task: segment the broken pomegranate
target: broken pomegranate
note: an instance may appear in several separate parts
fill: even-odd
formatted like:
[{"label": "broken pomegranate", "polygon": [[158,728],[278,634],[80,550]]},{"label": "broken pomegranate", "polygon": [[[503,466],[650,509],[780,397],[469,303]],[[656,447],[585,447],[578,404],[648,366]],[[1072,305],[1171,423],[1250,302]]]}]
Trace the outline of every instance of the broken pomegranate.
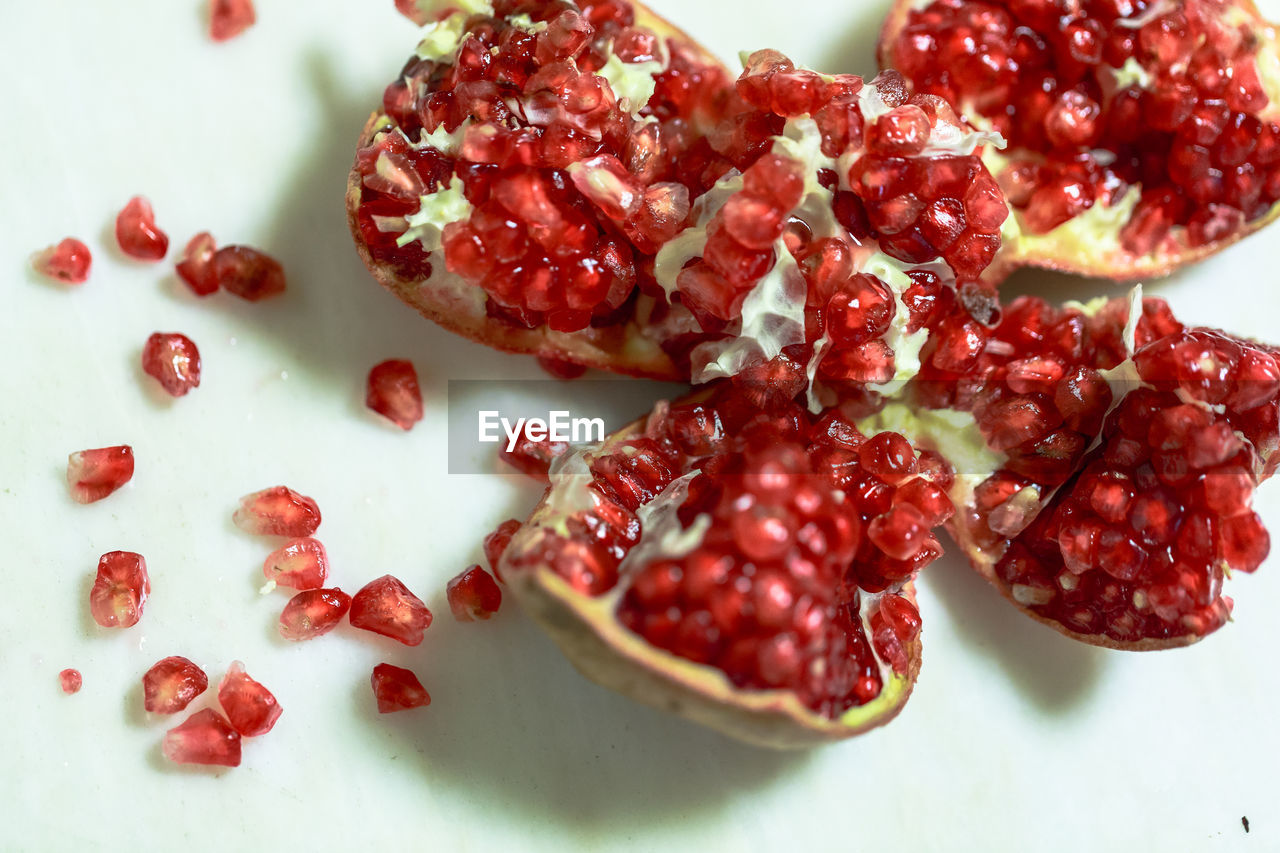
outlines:
[{"label": "broken pomegranate", "polygon": [[216,242],[209,232],[201,232],[193,237],[185,247],[182,259],[176,264],[176,271],[179,276],[190,288],[195,295],[203,297],[216,292],[219,286],[213,261],[216,253]]},{"label": "broken pomegranate", "polygon": [[82,686],[83,681],[81,673],[77,669],[68,668],[59,672],[59,682],[61,690],[66,694],[70,695],[79,692]]},{"label": "broken pomegranate", "polygon": [[102,555],[98,565],[95,580],[89,596],[91,614],[98,625],[108,628],[126,628],[135,625],[141,617],[146,599],[150,592],[150,585],[145,560],[140,554],[122,551],[114,551]]},{"label": "broken pomegranate", "polygon": [[322,543],[310,536],[289,542],[268,556],[263,565],[263,574],[271,584],[299,590],[313,590],[322,587],[328,575],[327,555]]},{"label": "broken pomegranate", "polygon": [[237,36],[255,23],[256,15],[252,0],[209,0],[209,32],[212,39],[217,42],[227,41]]},{"label": "broken pomegranate", "polygon": [[272,535],[296,538],[309,536],[315,532],[322,520],[318,504],[312,499],[284,486],[277,486],[241,497],[239,508],[233,513],[233,522],[243,531],[257,535]]},{"label": "broken pomegranate", "polygon": [[174,397],[183,396],[200,384],[201,364],[199,352],[194,342],[184,335],[176,333],[157,333],[149,336],[142,353],[142,366],[145,373],[157,380],[166,392]]},{"label": "broken pomegranate", "polygon": [[212,277],[223,289],[247,301],[255,302],[275,296],[285,291],[286,281],[283,267],[274,258],[252,247],[237,245],[230,245],[217,250],[212,259]]},{"label": "broken pomegranate", "polygon": [[407,431],[423,418],[423,402],[416,371],[412,363],[406,360],[393,359],[381,362],[371,369],[367,381],[366,404],[368,408],[391,421],[401,429]]},{"label": "broken pomegranate", "polygon": [[433,617],[426,605],[395,577],[386,575],[367,584],[352,597],[349,613],[349,620],[352,626],[388,637],[409,646],[420,645],[425,631],[430,626]]},{"label": "broken pomegranate", "polygon": [[239,735],[247,737],[258,736],[269,732],[282,714],[282,709],[274,696],[266,687],[247,675],[243,663],[236,661],[230,665],[218,688],[218,700],[233,728]]},{"label": "broken pomegranate", "polygon": [[156,224],[154,213],[150,201],[140,196],[134,196],[117,216],[115,224],[115,236],[122,251],[131,257],[147,261],[158,261],[164,258],[168,248],[169,238]]},{"label": "broken pomegranate", "polygon": [[36,271],[50,278],[69,284],[81,284],[88,280],[92,259],[90,249],[80,240],[73,238],[65,238],[55,246],[50,246],[38,254],[32,262]]},{"label": "broken pomegranate", "polygon": [[1272,72],[1280,58],[1275,30],[1261,19],[1251,0],[1184,0],[1059,4],[1038,0],[898,0],[882,33],[881,61],[904,72],[918,92],[941,96],[956,104],[971,121],[1000,131],[1011,145],[1006,152],[988,157],[1014,212],[993,278],[1016,266],[1032,265],[1127,280],[1161,274],[1218,250],[1274,219],[1280,197],[1280,106]]},{"label": "broken pomegranate", "polygon": [[145,710],[153,713],[172,714],[183,710],[208,688],[208,678],[204,671],[192,661],[182,656],[171,656],[158,661],[143,675],[142,680]]},{"label": "broken pomegranate", "polygon": [[241,736],[221,714],[209,707],[195,713],[185,721],[167,732],[162,740],[162,749],[166,758],[178,764],[197,764],[236,767],[241,763]]},{"label": "broken pomegranate", "polygon": [[280,635],[291,642],[309,640],[327,633],[335,628],[350,608],[352,599],[339,588],[303,590],[288,601],[282,612],[278,627]]},{"label": "broken pomegranate", "polygon": [[430,696],[417,677],[411,670],[380,662],[372,671],[371,684],[377,703],[378,712],[384,714],[430,705]]},{"label": "broken pomegranate", "polygon": [[134,472],[135,463],[132,449],[128,444],[75,452],[69,455],[66,477],[72,498],[82,504],[95,502],[106,497],[130,481]]},{"label": "broken pomegranate", "polygon": [[449,581],[447,585],[447,597],[452,613],[457,621],[466,622],[489,619],[499,609],[502,598],[501,589],[491,575],[478,565],[473,565]]}]

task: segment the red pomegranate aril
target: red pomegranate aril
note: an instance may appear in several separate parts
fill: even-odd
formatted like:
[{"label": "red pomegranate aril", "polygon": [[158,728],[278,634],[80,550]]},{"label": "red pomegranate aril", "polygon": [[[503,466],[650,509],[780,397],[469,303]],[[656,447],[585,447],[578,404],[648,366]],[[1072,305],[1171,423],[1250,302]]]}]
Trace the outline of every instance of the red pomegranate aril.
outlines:
[{"label": "red pomegranate aril", "polygon": [[88,247],[78,239],[68,237],[62,240],[55,246],[51,246],[40,252],[33,260],[33,266],[36,271],[50,278],[69,284],[81,284],[88,280],[92,261],[91,253]]},{"label": "red pomegranate aril", "polygon": [[242,663],[236,660],[229,667],[218,688],[218,700],[235,731],[246,737],[258,736],[269,732],[277,722],[283,710],[274,696],[268,689],[248,675]]},{"label": "red pomegranate aril", "polygon": [[208,677],[200,667],[185,657],[169,656],[157,662],[142,677],[144,704],[145,710],[152,713],[171,714],[184,710],[193,700],[205,692],[208,686]]},{"label": "red pomegranate aril", "polygon": [[256,22],[256,15],[253,0],[209,0],[209,32],[212,39],[217,42],[224,42],[239,35]]},{"label": "red pomegranate aril", "polygon": [[408,431],[423,418],[424,412],[422,397],[416,370],[410,361],[394,359],[381,362],[373,367],[368,375],[366,401],[368,408],[391,421],[403,430]]},{"label": "red pomegranate aril", "polygon": [[207,232],[202,232],[192,237],[185,247],[182,259],[177,263],[175,268],[178,275],[189,287],[195,295],[203,297],[215,292],[220,288],[213,261],[217,250],[214,238]]},{"label": "red pomegranate aril", "polygon": [[59,672],[59,682],[60,688],[64,693],[69,695],[77,693],[81,689],[83,681],[81,673],[77,669],[68,668]]},{"label": "red pomegranate aril", "polygon": [[352,626],[388,637],[408,646],[416,646],[422,642],[424,632],[432,623],[432,614],[423,602],[412,593],[401,581],[389,574],[368,583],[353,596],[349,613],[349,620]]},{"label": "red pomegranate aril", "polygon": [[314,538],[306,537],[289,542],[267,557],[263,565],[263,575],[273,584],[299,590],[312,590],[323,586],[328,574],[328,560],[324,545]]},{"label": "red pomegranate aril", "polygon": [[117,216],[115,226],[115,235],[122,252],[134,258],[147,261],[158,261],[164,258],[168,248],[169,240],[167,235],[157,227],[153,210],[149,201],[139,195],[130,200]]},{"label": "red pomegranate aril", "polygon": [[520,529],[521,523],[514,519],[508,519],[500,524],[494,531],[487,535],[483,543],[483,547],[486,559],[496,579],[501,582],[503,579],[499,571],[500,562],[515,533]]},{"label": "red pomegranate aril", "polygon": [[114,551],[101,555],[94,583],[89,596],[91,614],[98,625],[108,628],[126,628],[135,625],[141,617],[146,600],[150,592],[150,583],[144,558],[136,552]]},{"label": "red pomegranate aril", "polygon": [[132,448],[127,445],[116,446],[80,451],[69,455],[66,477],[72,498],[83,505],[103,499],[131,480],[134,472],[135,463]]},{"label": "red pomegranate aril", "polygon": [[209,707],[195,713],[181,724],[168,731],[163,738],[162,747],[165,758],[179,764],[194,764],[236,767],[241,763],[241,736],[220,713]]},{"label": "red pomegranate aril", "polygon": [[447,585],[447,597],[452,613],[457,621],[468,622],[488,619],[498,611],[502,600],[502,590],[491,575],[478,565],[474,565],[449,581]]},{"label": "red pomegranate aril", "polygon": [[371,684],[379,712],[384,714],[428,706],[432,700],[416,675],[411,670],[380,662],[372,671]]},{"label": "red pomegranate aril", "polygon": [[294,538],[307,537],[314,533],[320,524],[321,516],[317,503],[312,499],[284,486],[277,486],[241,497],[239,508],[233,513],[233,522],[242,530],[253,535],[270,535]]},{"label": "red pomegranate aril", "polygon": [[163,389],[173,397],[183,396],[201,383],[201,361],[197,347],[191,339],[179,333],[156,333],[150,335],[142,351],[142,365],[144,372],[158,381]]},{"label": "red pomegranate aril", "polygon": [[316,638],[333,630],[350,609],[352,599],[339,588],[303,590],[292,597],[283,610],[279,621],[278,630],[283,639],[298,642]]},{"label": "red pomegranate aril", "polygon": [[262,252],[249,246],[231,245],[217,250],[213,259],[213,277],[223,289],[247,301],[255,302],[275,296],[286,290],[285,272],[277,260]]}]

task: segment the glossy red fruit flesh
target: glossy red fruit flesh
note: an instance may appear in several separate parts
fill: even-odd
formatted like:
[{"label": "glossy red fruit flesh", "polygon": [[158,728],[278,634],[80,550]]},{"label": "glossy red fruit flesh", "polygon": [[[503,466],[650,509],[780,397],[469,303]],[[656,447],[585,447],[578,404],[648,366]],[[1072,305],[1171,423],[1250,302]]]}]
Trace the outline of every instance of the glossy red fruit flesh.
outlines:
[{"label": "glossy red fruit flesh", "polygon": [[385,714],[430,705],[430,696],[417,677],[411,670],[380,662],[372,671],[371,684],[379,713]]},{"label": "glossy red fruit flesh", "polygon": [[128,444],[80,451],[69,455],[66,477],[72,498],[83,505],[103,499],[127,483],[133,476],[135,464],[132,448]]},{"label": "glossy red fruit flesh", "polygon": [[209,32],[212,39],[217,42],[227,41],[237,36],[255,23],[256,19],[255,9],[252,0],[210,0],[209,9]]},{"label": "glossy red fruit flesh", "polygon": [[483,548],[487,562],[494,575],[500,583],[504,580],[499,569],[501,558],[515,533],[519,530],[521,523],[514,519],[508,519],[500,524],[497,528],[484,539]]},{"label": "glossy red fruit flesh", "polygon": [[286,280],[283,268],[274,258],[252,247],[237,245],[230,245],[217,250],[212,259],[212,274],[215,281],[225,290],[247,301],[255,302],[272,297],[284,292],[286,288]]},{"label": "glossy red fruit flesh", "polygon": [[215,239],[207,232],[202,232],[192,237],[185,248],[182,259],[177,263],[175,268],[178,275],[197,296],[206,296],[218,291],[219,285],[213,261],[217,250]]},{"label": "glossy red fruit flesh", "polygon": [[178,333],[156,333],[149,336],[142,352],[142,365],[144,372],[158,381],[163,389],[173,397],[183,396],[201,383],[201,359],[196,345],[190,338]]},{"label": "glossy red fruit flesh", "polygon": [[181,656],[170,656],[157,662],[142,677],[144,704],[146,710],[153,713],[172,714],[183,710],[208,688],[208,677],[200,667],[190,660]]},{"label": "glossy red fruit flesh", "polygon": [[233,522],[242,530],[251,534],[285,536],[293,538],[311,536],[322,522],[318,504],[312,499],[284,486],[277,486],[241,497],[239,508],[233,513]]},{"label": "glossy red fruit flesh", "polygon": [[352,598],[339,588],[304,590],[292,597],[283,610],[278,625],[279,634],[288,641],[305,641],[321,636],[333,630],[350,609]]},{"label": "glossy red fruit flesh", "polygon": [[352,626],[385,636],[409,646],[416,646],[422,642],[424,632],[432,623],[432,614],[423,602],[412,593],[401,581],[389,574],[370,582],[359,590],[352,598],[349,614],[349,620]]},{"label": "glossy red fruit flesh", "polygon": [[91,251],[83,242],[74,238],[65,238],[55,246],[51,246],[40,252],[33,260],[33,266],[37,272],[50,278],[69,284],[81,284],[88,280],[92,261]]},{"label": "glossy red fruit flesh", "polygon": [[69,695],[79,692],[82,686],[83,680],[81,673],[75,669],[68,668],[59,672],[59,684],[61,689],[64,693]]},{"label": "glossy red fruit flesh", "polygon": [[166,758],[178,764],[194,764],[236,767],[241,763],[241,736],[220,713],[207,707],[195,713],[185,721],[167,732],[162,743],[163,752]]},{"label": "glossy red fruit flesh", "polygon": [[232,663],[218,688],[218,700],[232,726],[241,736],[250,737],[265,734],[272,729],[281,715],[283,710],[274,696],[268,689],[248,675],[242,663],[238,661]]},{"label": "glossy red fruit flesh", "polygon": [[94,583],[89,595],[90,611],[95,622],[104,628],[124,628],[134,626],[141,617],[146,600],[150,592],[150,585],[145,560],[141,555],[132,552],[114,551],[101,555]]},{"label": "glossy red fruit flesh", "polygon": [[156,261],[162,260],[168,250],[169,238],[156,224],[154,212],[149,201],[139,195],[130,200],[117,216],[115,226],[115,235],[119,246],[124,253],[139,260]]},{"label": "glossy red fruit flesh", "polygon": [[313,590],[323,586],[328,576],[328,558],[322,543],[310,536],[290,542],[270,554],[263,563],[263,576],[276,585],[299,590]]},{"label": "glossy red fruit flesh", "polygon": [[469,622],[488,619],[496,613],[500,606],[502,599],[501,589],[491,575],[478,565],[474,565],[448,581],[447,587],[447,598],[455,620],[462,622]]},{"label": "glossy red fruit flesh", "polygon": [[416,371],[412,363],[406,360],[388,360],[375,365],[370,371],[367,382],[366,403],[369,409],[386,418],[403,430],[409,430],[423,418],[423,402]]}]

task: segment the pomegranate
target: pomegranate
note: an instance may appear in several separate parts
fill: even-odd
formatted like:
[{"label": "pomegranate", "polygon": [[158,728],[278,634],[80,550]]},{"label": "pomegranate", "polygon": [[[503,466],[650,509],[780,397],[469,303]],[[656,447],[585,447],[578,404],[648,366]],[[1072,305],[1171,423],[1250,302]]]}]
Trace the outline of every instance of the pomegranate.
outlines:
[{"label": "pomegranate", "polygon": [[491,575],[478,565],[473,565],[449,581],[447,585],[447,598],[452,612],[456,620],[466,622],[489,619],[499,609],[502,599],[501,589]]},{"label": "pomegranate", "polygon": [[56,246],[51,246],[38,253],[33,260],[33,266],[36,271],[52,279],[69,284],[81,284],[88,280],[92,259],[90,249],[80,240],[68,237],[59,242]]},{"label": "pomegranate", "polygon": [[211,261],[213,280],[225,290],[247,301],[255,302],[278,295],[286,290],[286,278],[281,264],[269,255],[251,247],[238,245],[231,245],[216,250]]},{"label": "pomegranate", "polygon": [[142,353],[142,365],[144,372],[155,379],[167,393],[174,397],[183,396],[200,385],[201,371],[200,356],[196,345],[190,338],[178,333],[161,333],[157,332],[148,337]]},{"label": "pomegranate", "polygon": [[241,737],[222,714],[211,708],[205,708],[195,713],[181,724],[168,731],[163,738],[162,749],[166,758],[175,763],[213,765],[237,767],[241,760]]},{"label": "pomegranate", "polygon": [[136,259],[155,262],[163,259],[168,249],[169,239],[165,232],[159,229],[156,223],[152,206],[146,198],[135,195],[117,215],[115,226],[115,235],[119,246],[124,253]]},{"label": "pomegranate", "polygon": [[237,36],[256,22],[256,14],[252,0],[209,0],[209,32],[212,39],[217,42],[227,41]]},{"label": "pomegranate", "polygon": [[218,700],[233,728],[243,737],[258,736],[269,732],[282,714],[282,709],[273,694],[264,686],[249,676],[241,662],[235,661],[230,666],[218,688]]},{"label": "pomegranate", "polygon": [[392,359],[377,364],[370,371],[367,381],[366,404],[369,409],[386,418],[403,430],[408,431],[423,418],[423,403],[417,373],[412,363],[406,360]]},{"label": "pomegranate", "polygon": [[77,693],[81,689],[83,682],[82,674],[77,670],[72,668],[68,668],[59,672],[59,682],[60,688],[64,693],[69,695]]},{"label": "pomegranate", "polygon": [[140,620],[146,600],[151,591],[145,560],[140,554],[122,551],[114,551],[101,555],[95,579],[89,595],[90,611],[95,622],[104,628],[125,628],[133,626]]},{"label": "pomegranate", "polygon": [[311,537],[305,537],[290,542],[270,554],[264,561],[263,574],[272,587],[277,585],[299,590],[313,590],[322,587],[328,575],[328,558],[322,543]]},{"label": "pomegranate", "polygon": [[208,677],[200,667],[190,660],[181,656],[170,656],[157,662],[142,677],[145,710],[153,713],[172,714],[184,710],[195,698],[204,693],[208,686]]},{"label": "pomegranate", "polygon": [[365,585],[351,599],[349,617],[352,626],[388,637],[409,646],[420,645],[425,631],[430,625],[434,617],[424,603],[417,597],[398,579],[390,575],[386,575]]},{"label": "pomegranate", "polygon": [[295,537],[307,537],[315,532],[322,520],[318,504],[312,499],[284,486],[277,486],[247,495],[240,499],[240,505],[233,514],[233,524],[250,534]]},{"label": "pomegranate", "polygon": [[315,638],[333,630],[350,609],[352,599],[339,588],[303,590],[288,601],[282,612],[278,626],[279,633],[284,639],[296,642]]},{"label": "pomegranate", "polygon": [[1000,131],[1010,143],[1008,151],[986,153],[987,163],[999,179],[1015,215],[1006,223],[1004,247],[989,276],[993,280],[1016,266],[1030,265],[1125,280],[1159,275],[1217,251],[1275,219],[1280,192],[1280,51],[1275,30],[1262,19],[1251,0],[1170,0],[1060,4],[1046,0],[897,0],[881,35],[880,61],[905,73],[917,91],[941,96],[956,104],[971,122]]},{"label": "pomegranate", "polygon": [[132,479],[136,462],[130,445],[115,446],[78,451],[69,455],[66,477],[72,498],[79,503],[86,504],[101,500],[120,488]]},{"label": "pomegranate", "polygon": [[215,239],[207,232],[200,232],[189,241],[184,250],[182,259],[177,263],[175,268],[178,275],[190,288],[195,295],[203,297],[216,292],[220,286],[216,276],[213,262],[217,249]]},{"label": "pomegranate", "polygon": [[429,695],[416,675],[411,670],[384,663],[380,663],[374,667],[371,678],[371,686],[376,699],[378,711],[383,714],[412,709],[429,705],[431,700]]}]

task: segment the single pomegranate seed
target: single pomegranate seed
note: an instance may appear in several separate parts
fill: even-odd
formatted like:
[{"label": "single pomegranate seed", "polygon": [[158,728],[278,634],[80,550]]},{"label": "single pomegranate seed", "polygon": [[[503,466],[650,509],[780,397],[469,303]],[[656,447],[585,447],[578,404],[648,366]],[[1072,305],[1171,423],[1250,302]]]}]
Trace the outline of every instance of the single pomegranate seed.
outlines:
[{"label": "single pomegranate seed", "polygon": [[81,451],[70,454],[68,458],[67,479],[72,498],[82,504],[92,503],[106,497],[129,481],[134,474],[134,458],[131,446],[122,445]]},{"label": "single pomegranate seed", "polygon": [[468,622],[489,619],[499,608],[502,598],[501,589],[491,575],[478,565],[473,565],[449,581],[447,585],[447,596],[454,618],[461,622]]},{"label": "single pomegranate seed", "polygon": [[241,760],[241,736],[221,714],[209,707],[195,713],[181,724],[167,732],[162,743],[163,753],[169,760],[179,764],[198,764],[237,767]]},{"label": "single pomegranate seed", "polygon": [[59,672],[59,683],[63,692],[68,695],[76,693],[81,689],[83,680],[80,672],[76,669],[68,668]]},{"label": "single pomegranate seed", "polygon": [[256,17],[255,10],[252,0],[210,0],[209,13],[209,32],[212,39],[217,42],[224,42],[240,34],[255,23]]},{"label": "single pomegranate seed", "polygon": [[242,663],[236,660],[231,664],[218,689],[218,700],[235,731],[246,737],[258,736],[269,732],[281,715],[282,709],[273,694],[261,684],[248,676]]},{"label": "single pomegranate seed", "polygon": [[102,627],[132,627],[141,618],[145,602],[150,592],[150,585],[144,558],[133,552],[115,551],[104,554],[100,559],[94,584],[90,592],[90,610],[95,621]]},{"label": "single pomegranate seed", "polygon": [[149,336],[142,353],[142,365],[144,372],[156,379],[168,394],[175,397],[181,397],[200,384],[201,372],[201,362],[197,347],[191,339],[181,333],[156,333]]},{"label": "single pomegranate seed", "polygon": [[37,272],[59,281],[70,284],[81,284],[88,280],[92,259],[89,248],[80,240],[73,238],[65,238],[56,245],[49,247],[38,254],[33,261],[33,266]]},{"label": "single pomegranate seed", "polygon": [[220,289],[213,260],[216,252],[216,242],[209,232],[201,232],[193,237],[186,246],[182,258],[176,266],[176,272],[197,296],[209,295]]},{"label": "single pomegranate seed", "polygon": [[335,628],[350,608],[352,599],[339,588],[305,590],[292,597],[282,612],[278,627],[280,635],[286,640],[295,641],[309,640],[327,633]]},{"label": "single pomegranate seed", "polygon": [[394,666],[387,663],[379,663],[372,671],[371,684],[376,699],[379,713],[389,713],[430,705],[430,696],[417,677],[411,670]]},{"label": "single pomegranate seed", "polygon": [[312,499],[284,486],[278,486],[244,496],[240,501],[240,506],[233,515],[233,522],[242,530],[251,534],[283,536],[294,538],[309,536],[315,532],[321,521],[321,515],[317,503]]},{"label": "single pomegranate seed", "polygon": [[273,584],[300,590],[313,590],[322,587],[328,575],[328,562],[324,546],[315,538],[307,537],[291,541],[268,556],[263,565],[263,575]]},{"label": "single pomegranate seed", "polygon": [[169,241],[167,235],[156,226],[154,214],[150,202],[139,195],[130,200],[117,216],[115,227],[115,236],[120,247],[127,255],[141,260],[156,261],[162,260],[167,252]]},{"label": "single pomegranate seed", "polygon": [[247,246],[231,245],[217,250],[212,261],[214,280],[225,290],[248,301],[256,302],[282,293],[286,288],[285,274],[280,264],[272,257],[256,249]]},{"label": "single pomegranate seed", "polygon": [[185,657],[171,656],[157,662],[142,677],[145,710],[153,713],[172,714],[183,710],[208,688],[208,677],[200,667]]},{"label": "single pomegranate seed", "polygon": [[538,356],[537,361],[540,367],[552,377],[563,380],[571,380],[582,376],[586,371],[586,367],[577,363],[545,356]]},{"label": "single pomegranate seed", "polygon": [[368,375],[366,401],[368,408],[393,422],[403,430],[409,430],[423,418],[423,402],[416,371],[412,363],[405,360],[386,360],[373,367]]},{"label": "single pomegranate seed", "polygon": [[521,523],[514,519],[508,519],[500,524],[496,529],[485,538],[483,545],[486,559],[494,575],[499,581],[504,581],[498,569],[500,561],[515,534],[521,528]]},{"label": "single pomegranate seed", "polygon": [[423,602],[411,593],[403,583],[389,574],[370,582],[352,597],[349,619],[352,626],[386,636],[411,647],[422,643],[424,631],[431,625],[432,614]]}]

